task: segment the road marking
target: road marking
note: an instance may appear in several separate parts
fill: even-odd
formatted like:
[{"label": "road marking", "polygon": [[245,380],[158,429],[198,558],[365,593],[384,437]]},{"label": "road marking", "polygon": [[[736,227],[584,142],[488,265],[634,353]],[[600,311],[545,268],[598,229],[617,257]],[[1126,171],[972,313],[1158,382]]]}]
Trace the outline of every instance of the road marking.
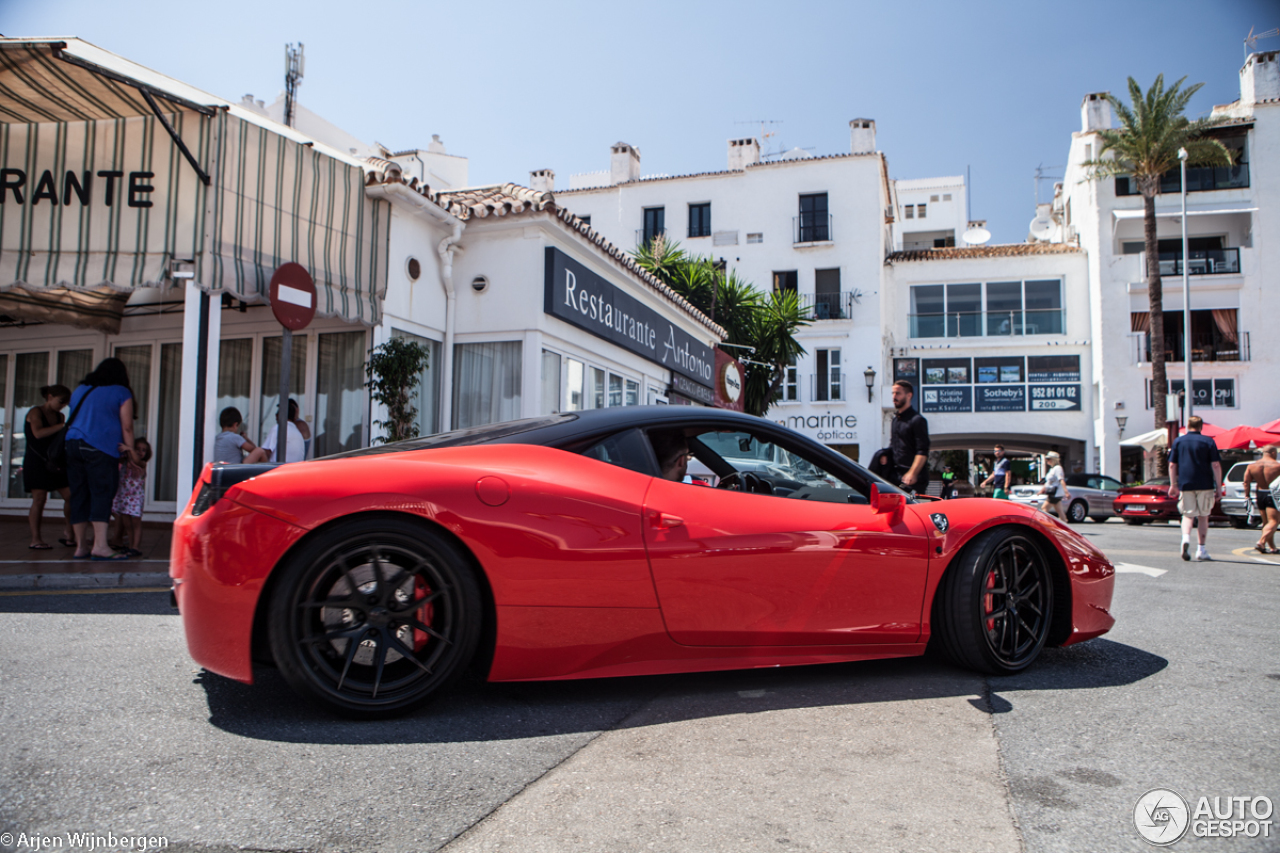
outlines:
[{"label": "road marking", "polygon": [[110,588],[86,590],[58,589],[54,588],[14,591],[0,591],[0,597],[11,597],[45,595],[77,595],[100,594],[135,593],[166,592],[170,591],[171,587],[145,587],[141,588]]},{"label": "road marking", "polygon": [[1114,563],[1115,572],[1120,573],[1141,573],[1153,577],[1158,577],[1168,572],[1166,570],[1140,565],[1122,562]]},{"label": "road marking", "polygon": [[1253,546],[1235,549],[1230,553],[1240,557],[1247,557],[1259,563],[1275,566],[1280,566],[1280,562],[1273,560],[1263,559],[1258,556],[1258,552]]}]

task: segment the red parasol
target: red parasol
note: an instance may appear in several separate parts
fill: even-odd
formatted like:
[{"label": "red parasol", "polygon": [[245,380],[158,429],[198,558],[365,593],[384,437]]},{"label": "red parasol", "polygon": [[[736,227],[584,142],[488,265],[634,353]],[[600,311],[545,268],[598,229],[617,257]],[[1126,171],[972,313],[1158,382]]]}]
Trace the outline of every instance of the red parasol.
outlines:
[{"label": "red parasol", "polygon": [[1247,449],[1251,443],[1260,447],[1275,443],[1280,443],[1280,435],[1257,428],[1243,425],[1219,433],[1213,436],[1215,443],[1220,450],[1233,449]]}]

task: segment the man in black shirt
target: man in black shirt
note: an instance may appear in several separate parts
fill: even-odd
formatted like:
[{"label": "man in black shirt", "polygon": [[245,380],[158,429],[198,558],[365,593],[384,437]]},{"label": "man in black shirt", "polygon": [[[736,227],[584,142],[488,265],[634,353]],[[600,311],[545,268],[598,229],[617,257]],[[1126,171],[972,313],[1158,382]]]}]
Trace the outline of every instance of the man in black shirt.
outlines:
[{"label": "man in black shirt", "polygon": [[890,447],[900,483],[905,490],[923,494],[928,485],[929,473],[926,465],[930,446],[927,420],[912,405],[914,389],[909,381],[901,380],[892,385],[893,401],[896,412],[892,423]]}]

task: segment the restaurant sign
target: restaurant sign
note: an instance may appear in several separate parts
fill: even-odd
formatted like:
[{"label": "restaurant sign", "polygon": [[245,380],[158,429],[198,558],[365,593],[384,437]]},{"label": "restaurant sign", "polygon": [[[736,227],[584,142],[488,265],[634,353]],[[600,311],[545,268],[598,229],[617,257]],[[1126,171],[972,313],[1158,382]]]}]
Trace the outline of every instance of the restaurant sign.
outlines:
[{"label": "restaurant sign", "polygon": [[547,246],[545,256],[545,312],[661,365],[703,386],[713,397],[715,357],[711,348],[681,329],[653,309],[623,291],[556,248]]}]

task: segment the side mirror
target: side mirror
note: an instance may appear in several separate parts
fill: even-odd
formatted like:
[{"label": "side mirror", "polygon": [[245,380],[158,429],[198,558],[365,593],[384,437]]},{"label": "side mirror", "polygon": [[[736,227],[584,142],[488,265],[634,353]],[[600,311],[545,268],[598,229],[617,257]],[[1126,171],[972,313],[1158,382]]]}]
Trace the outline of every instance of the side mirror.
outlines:
[{"label": "side mirror", "polygon": [[903,494],[892,492],[881,492],[876,484],[872,484],[869,503],[877,514],[895,514],[901,510],[905,503]]}]

